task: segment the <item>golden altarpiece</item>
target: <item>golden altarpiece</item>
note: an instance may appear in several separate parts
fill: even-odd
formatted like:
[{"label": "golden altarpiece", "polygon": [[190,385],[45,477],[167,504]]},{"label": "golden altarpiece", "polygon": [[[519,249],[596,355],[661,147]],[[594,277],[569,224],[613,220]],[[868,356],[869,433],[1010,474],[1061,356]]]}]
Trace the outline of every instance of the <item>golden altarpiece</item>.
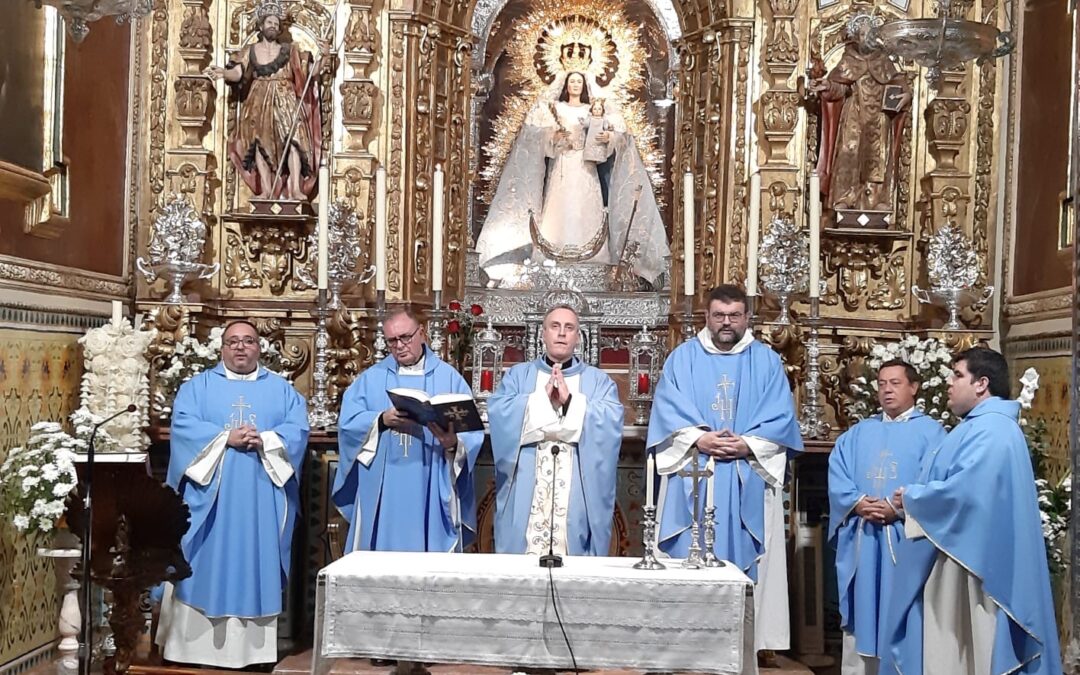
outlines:
[{"label": "golden altarpiece", "polygon": [[[167,284],[138,279],[136,304],[160,330],[156,351],[162,363],[186,334],[202,335],[228,318],[250,317],[281,352],[281,369],[307,395],[322,387],[331,410],[350,381],[377,356],[379,307],[406,304],[445,320],[443,298],[479,304],[508,347],[497,359],[507,365],[534,352],[536,312],[542,303],[566,299],[584,308],[588,357],[613,374],[627,403],[627,438],[616,519],[616,546],[627,552],[640,511],[642,428],[630,403],[640,393],[633,356],[641,330],[671,345],[700,323],[703,298],[716,283],[747,281],[748,239],[788,230],[802,242],[810,228],[820,228],[820,319],[809,323],[805,281],[784,292],[783,269],[763,281],[756,308],[758,334],[784,357],[799,406],[815,402],[820,421],[807,443],[811,454],[796,462],[791,524],[824,495],[822,457],[848,423],[849,387],[873,345],[910,334],[938,336],[954,347],[993,337],[994,309],[986,292],[965,298],[953,329],[943,308],[918,302],[913,288],[933,286],[930,253],[942,229],[965,242],[971,287],[981,291],[993,283],[1003,107],[1009,80],[1000,60],[966,61],[938,72],[857,47],[859,31],[897,19],[939,16],[934,0],[880,0],[874,4],[841,0],[490,0],[466,1],[281,0],[283,38],[305,52],[332,51],[311,76],[321,157],[329,171],[329,199],[349,216],[361,269],[376,261],[376,169],[385,169],[385,294],[366,282],[341,289],[341,306],[327,311],[322,344],[317,345],[315,208],[258,202],[229,155],[244,110],[229,86],[206,75],[206,69],[235,58],[256,40],[257,0],[160,0],[137,28],[135,62],[141,83],[134,109],[139,255],[146,255],[163,217],[179,198],[207,228],[201,279],[184,283],[181,302],[166,302]],[[621,93],[627,127],[639,126],[638,145],[670,251],[662,272],[647,283],[612,268],[592,277],[587,265],[556,264],[516,285],[491,283],[475,250],[522,110],[522,95],[541,86],[521,79],[523,54],[532,50],[535,74],[553,57],[609,59],[633,68]],[[324,560],[333,531],[324,507],[333,432],[316,438],[308,480],[311,567]],[[950,15],[1007,29],[1012,6],[965,0],[944,7]],[[830,183],[819,222],[811,222],[810,176]],[[843,188],[873,180],[883,186],[878,193],[843,200]],[[687,186],[694,212],[692,237],[684,231]],[[441,260],[445,289],[433,293],[435,261]],[[432,231],[437,202],[445,207],[441,237]],[[693,294],[685,298],[687,256],[692,255]],[[447,349],[444,325],[430,330]],[[751,234],[751,210],[760,222],[760,233]],[[847,104],[852,96],[864,96],[861,109]],[[325,359],[326,380],[312,377]]]}]

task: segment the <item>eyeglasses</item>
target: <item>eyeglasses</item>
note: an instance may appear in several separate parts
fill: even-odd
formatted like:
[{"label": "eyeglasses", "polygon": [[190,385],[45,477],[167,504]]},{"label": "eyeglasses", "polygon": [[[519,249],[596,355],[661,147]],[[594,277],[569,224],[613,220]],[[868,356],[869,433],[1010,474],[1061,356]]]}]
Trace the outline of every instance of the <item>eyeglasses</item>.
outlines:
[{"label": "eyeglasses", "polygon": [[232,349],[237,349],[242,345],[246,347],[254,346],[258,344],[258,339],[251,337],[245,337],[241,338],[236,338],[225,341],[224,345]]},{"label": "eyeglasses", "polygon": [[421,328],[417,327],[412,333],[406,334],[396,337],[387,338],[386,341],[388,345],[392,348],[400,345],[404,346],[410,344]]},{"label": "eyeglasses", "polygon": [[728,313],[718,312],[710,313],[710,318],[723,322],[725,321],[736,322],[740,320],[745,316],[745,312],[732,312]]}]

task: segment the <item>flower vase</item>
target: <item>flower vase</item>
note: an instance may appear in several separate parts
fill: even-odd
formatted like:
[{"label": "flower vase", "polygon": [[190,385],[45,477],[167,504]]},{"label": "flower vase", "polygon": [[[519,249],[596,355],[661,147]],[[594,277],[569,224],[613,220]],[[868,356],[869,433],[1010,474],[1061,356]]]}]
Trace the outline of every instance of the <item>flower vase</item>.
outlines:
[{"label": "flower vase", "polygon": [[60,597],[58,623],[58,633],[61,638],[57,646],[59,656],[60,672],[75,672],[78,666],[78,637],[81,626],[81,615],[78,597],[79,582],[71,575],[76,562],[81,558],[81,550],[77,536],[65,529],[57,529],[47,546],[39,547],[36,552],[39,556],[53,559],[55,567],[57,591]]}]

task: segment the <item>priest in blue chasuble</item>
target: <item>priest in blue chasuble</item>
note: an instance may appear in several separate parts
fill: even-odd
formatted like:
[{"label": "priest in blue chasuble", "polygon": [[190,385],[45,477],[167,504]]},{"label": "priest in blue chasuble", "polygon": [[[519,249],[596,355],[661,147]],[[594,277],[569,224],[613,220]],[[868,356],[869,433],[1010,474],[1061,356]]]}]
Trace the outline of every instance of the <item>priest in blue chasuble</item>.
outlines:
[{"label": "priest in blue chasuble", "polygon": [[238,669],[253,663],[277,663],[277,623],[290,568],[293,529],[299,510],[299,481],[309,433],[306,402],[286,379],[259,366],[260,344],[256,326],[243,320],[231,322],[222,335],[222,363],[181,385],[173,406],[167,483],[178,491],[191,512],[190,528],[182,540],[182,549],[192,569],[192,576],[164,589],[157,641],[164,649],[165,660]]},{"label": "priest in blue chasuble", "polygon": [[896,488],[911,482],[916,478],[924,455],[936,448],[945,436],[945,430],[937,421],[918,410],[915,403],[920,384],[918,372],[902,359],[883,363],[877,374],[877,393],[882,412],[856,424],[839,437],[829,457],[828,489],[830,502],[829,539],[836,547],[836,570],[843,637],[841,675],[875,675],[879,673],[880,657],[889,647],[886,617],[897,563],[896,550],[904,535],[898,513],[891,503],[891,497]]},{"label": "priest in blue chasuble", "polygon": [[496,477],[495,547],[498,553],[546,554],[550,548],[558,554],[603,556],[609,554],[616,488],[616,474],[625,414],[614,383],[607,374],[576,357],[580,325],[576,309],[562,304],[546,311],[541,332],[546,354],[536,360],[510,368],[488,404]]},{"label": "priest in blue chasuble", "polygon": [[433,423],[424,428],[393,407],[386,391],[399,388],[421,390],[430,396],[446,393],[470,393],[470,388],[460,374],[427,346],[422,325],[409,311],[397,310],[384,320],[384,332],[391,355],[364,371],[344,393],[339,421],[339,459],[332,489],[332,501],[350,523],[345,552],[359,550],[460,552],[475,539],[476,511],[473,471],[483,440],[483,431],[456,433],[451,424],[447,429]]},{"label": "priest in blue chasuble", "polygon": [[[715,556],[736,565],[755,581],[756,650],[780,650],[789,648],[789,613],[782,494],[789,451],[801,451],[803,446],[795,414],[790,386],[779,356],[767,346],[755,340],[749,326],[746,295],[738,286],[722,285],[710,291],[705,327],[696,337],[676,347],[666,360],[656,391],[648,430],[647,449],[655,452],[657,470],[661,477],[658,500],[658,545],[663,552],[674,557],[686,557],[691,543],[692,480],[681,474],[693,469],[694,447],[700,452],[698,471],[705,470],[708,456],[714,459],[713,487],[716,507]],[[705,510],[706,480],[699,478],[699,515]]]},{"label": "priest in blue chasuble", "polygon": [[949,387],[949,407],[961,420],[938,447],[926,456],[918,479],[894,492],[893,505],[904,514],[906,539],[897,550],[897,568],[890,601],[890,652],[883,657],[883,671],[908,675],[948,675],[1061,674],[1062,666],[1036,487],[1027,443],[1018,422],[1020,403],[1009,399],[1010,391],[1007,362],[1000,353],[986,348],[972,348],[955,356]]}]

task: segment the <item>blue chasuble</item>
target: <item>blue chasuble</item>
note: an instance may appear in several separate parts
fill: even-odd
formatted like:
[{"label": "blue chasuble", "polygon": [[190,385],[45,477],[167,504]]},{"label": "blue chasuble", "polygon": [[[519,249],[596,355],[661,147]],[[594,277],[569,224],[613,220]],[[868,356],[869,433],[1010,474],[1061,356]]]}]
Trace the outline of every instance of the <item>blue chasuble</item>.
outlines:
[{"label": "blue chasuble", "polygon": [[[601,370],[575,359],[571,367],[562,369],[564,377],[580,376],[580,393],[586,397],[587,407],[581,434],[572,456],[574,462],[567,520],[567,549],[570,555],[608,555],[615,502],[617,464],[621,446],[624,412],[614,382]],[[497,553],[524,553],[527,548],[527,529],[536,480],[536,443],[520,445],[529,397],[535,392],[538,372],[551,373],[551,367],[541,358],[528,363],[518,364],[507,372],[488,404],[492,447],[495,463],[496,497],[495,547]]]},{"label": "blue chasuble", "polygon": [[839,437],[829,457],[829,475],[828,484],[830,503],[829,538],[836,547],[836,568],[842,629],[855,636],[857,653],[875,658],[887,650],[886,613],[896,567],[895,547],[904,539],[903,522],[899,520],[888,525],[869,522],[854,513],[853,508],[863,496],[888,500],[898,487],[911,483],[918,476],[923,456],[937,447],[945,436],[945,429],[936,421],[916,409],[907,420],[885,422],[880,414],[860,422]]},{"label": "blue chasuble", "polygon": [[979,403],[948,435],[938,450],[926,456],[918,482],[907,486],[903,498],[906,513],[921,525],[927,537],[907,540],[897,550],[898,564],[890,613],[892,670],[907,675],[917,675],[923,671],[923,589],[940,551],[979,579],[983,591],[998,608],[990,671],[995,675],[1010,673],[1056,675],[1061,673],[1061,659],[1036,489],[1026,440],[1017,422],[1020,403],[992,397]]},{"label": "blue chasuble", "polygon": [[[655,393],[648,431],[647,448],[659,453],[670,447],[677,432],[690,427],[716,431],[727,429],[740,436],[754,436],[770,441],[791,451],[801,451],[803,446],[795,415],[791,391],[779,356],[764,344],[753,340],[744,351],[734,354],[709,354],[697,338],[678,346],[668,357]],[[715,554],[719,559],[732,561],[752,579],[757,581],[757,563],[765,551],[764,505],[766,484],[747,459],[715,461]],[[686,557],[691,542],[692,498],[693,481],[673,473],[667,477],[667,487],[660,508],[659,542],[661,550],[675,557]],[[703,480],[699,487],[700,512],[703,518],[706,487]],[[700,467],[704,468],[707,456],[699,456]]]},{"label": "blue chasuble", "polygon": [[454,484],[444,449],[428,428],[413,423],[399,430],[384,428],[378,432],[378,444],[373,457],[364,459],[361,448],[373,424],[377,424],[381,414],[392,406],[386,391],[395,388],[419,389],[430,395],[472,392],[460,374],[425,345],[422,375],[400,374],[396,360],[389,356],[362,373],[344,393],[339,422],[339,459],[331,493],[333,502],[350,524],[345,551],[365,550],[450,552],[463,549],[475,538],[476,510],[473,471],[484,437],[483,431],[457,433],[458,444],[466,450],[465,462]]},{"label": "blue chasuble", "polygon": [[[192,568],[192,576],[175,584],[175,597],[211,618],[230,617],[254,618],[278,615],[282,610],[282,593],[289,573],[293,529],[299,509],[299,482],[309,430],[305,400],[287,380],[260,367],[255,381],[227,379],[222,363],[194,377],[180,387],[173,406],[167,483],[179,492],[191,512],[190,528],[182,540],[182,549]],[[228,447],[207,486],[200,485],[184,475],[189,466],[219,434],[242,424],[253,424],[259,432],[272,431],[281,439],[294,472],[282,488],[273,484],[258,452]]]}]

